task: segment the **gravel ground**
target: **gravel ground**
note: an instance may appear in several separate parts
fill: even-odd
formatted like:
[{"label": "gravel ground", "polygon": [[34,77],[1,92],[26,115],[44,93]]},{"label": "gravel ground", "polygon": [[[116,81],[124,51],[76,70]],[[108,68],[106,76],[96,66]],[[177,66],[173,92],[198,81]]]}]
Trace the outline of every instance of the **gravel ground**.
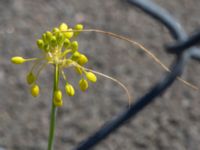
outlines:
[{"label": "gravel ground", "polygon": [[[95,28],[113,32],[126,36],[141,43],[148,48],[167,65],[171,63],[173,59],[172,55],[167,55],[163,49],[163,44],[172,41],[166,29],[152,20],[139,10],[129,5],[123,0],[38,0],[33,1],[27,0],[0,0],[0,96],[0,150],[42,150],[46,149],[48,136],[49,120],[49,114],[51,102],[52,80],[52,71],[50,68],[44,71],[40,77],[41,95],[37,98],[32,98],[29,93],[29,89],[25,81],[26,74],[31,66],[29,63],[20,66],[12,65],[9,60],[13,55],[22,55],[26,57],[33,57],[41,55],[36,47],[35,42],[45,30],[49,30],[63,22],[73,25],[80,22],[84,24],[85,28]],[[149,106],[135,118],[122,127],[97,146],[94,150],[199,150],[200,144],[200,103],[199,99],[200,95],[199,91],[195,91],[188,87],[177,81],[172,87],[155,102]],[[76,95],[72,98],[64,95],[64,105],[58,112],[55,147],[56,150],[71,149],[81,141],[95,131],[114,115],[118,114],[121,110],[126,108],[127,102],[127,97],[121,87],[109,80],[98,76],[98,82],[91,85],[89,90],[85,93],[80,92],[77,85]],[[141,96],[156,82],[164,75],[165,71],[142,51],[128,43],[102,35],[94,33],[82,33],[79,37],[81,51],[89,57],[89,67],[115,77],[124,83],[129,90],[132,97],[136,98]],[[200,21],[199,17],[200,11],[200,4],[199,0],[155,0],[158,4],[167,9],[181,22],[188,33],[190,33],[199,27]],[[200,87],[200,70],[197,62],[189,62],[188,66],[184,73],[183,78]],[[79,78],[75,76],[72,80],[76,85]],[[62,88],[65,83],[61,83]]]}]

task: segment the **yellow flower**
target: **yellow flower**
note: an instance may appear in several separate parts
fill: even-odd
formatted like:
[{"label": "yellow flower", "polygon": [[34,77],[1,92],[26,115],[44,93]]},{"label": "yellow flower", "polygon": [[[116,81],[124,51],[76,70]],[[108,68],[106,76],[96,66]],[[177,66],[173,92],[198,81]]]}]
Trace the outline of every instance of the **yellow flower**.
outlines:
[{"label": "yellow flower", "polygon": [[75,91],[72,85],[68,83],[65,85],[65,87],[66,93],[70,96],[74,96],[75,95]]},{"label": "yellow flower", "polygon": [[88,84],[87,80],[83,79],[82,78],[79,82],[79,86],[82,91],[86,91],[88,88]]},{"label": "yellow flower", "polygon": [[73,41],[71,44],[72,50],[72,52],[74,52],[78,50],[78,42],[77,41]]},{"label": "yellow flower", "polygon": [[[75,90],[72,85],[68,83],[68,79],[63,70],[72,66],[77,73],[77,74],[81,76],[81,80],[79,82],[80,89],[83,91],[86,91],[88,87],[88,80],[92,82],[96,82],[97,78],[92,72],[87,72],[83,65],[85,65],[88,61],[87,56],[79,52],[79,44],[76,38],[80,33],[83,29],[83,25],[77,24],[74,28],[70,28],[66,23],[62,23],[57,27],[53,28],[53,30],[44,32],[41,37],[36,42],[37,46],[42,52],[41,58],[34,58],[26,59],[20,56],[16,56],[11,58],[11,62],[15,64],[22,64],[25,62],[34,61],[34,63],[26,78],[27,82],[30,86],[31,90],[31,94],[35,97],[39,95],[39,87],[36,83],[41,71],[48,65],[58,66],[60,72],[62,72],[62,75],[67,84],[65,85],[65,89],[66,93],[70,96],[75,96]],[[63,106],[62,97],[62,93],[59,89],[55,92],[54,103],[57,106]],[[84,74],[87,77],[84,80]]]},{"label": "yellow flower", "polygon": [[21,64],[27,61],[25,60],[27,59],[23,59],[25,58],[18,56],[14,56],[16,57],[12,57],[11,62],[15,64]]},{"label": "yellow flower", "polygon": [[61,23],[59,27],[60,30],[63,31],[67,31],[68,29],[68,25],[64,23]]},{"label": "yellow flower", "polygon": [[79,35],[81,30],[83,30],[83,25],[82,24],[78,24],[73,28],[76,30],[80,30],[75,32],[74,31],[74,35],[75,37]]},{"label": "yellow flower", "polygon": [[83,65],[88,62],[88,60],[86,56],[82,54],[81,54],[78,59],[78,63],[81,65]]},{"label": "yellow flower", "polygon": [[[75,32],[64,32],[65,39],[66,38],[68,38],[69,39],[73,37],[74,33]],[[68,31],[72,31],[71,27],[69,30],[68,28]]]},{"label": "yellow flower", "polygon": [[27,79],[27,83],[30,84],[34,83],[36,79],[33,73],[31,71],[29,74],[28,72]]},{"label": "yellow flower", "polygon": [[54,97],[53,101],[55,106],[60,107],[63,105],[62,96],[62,92],[60,90],[56,90],[54,94]]},{"label": "yellow flower", "polygon": [[34,84],[31,88],[31,94],[33,97],[37,97],[39,94],[39,90],[40,92],[39,86],[35,84],[35,86]]},{"label": "yellow flower", "polygon": [[91,81],[92,82],[96,82],[97,80],[96,75],[94,73],[90,72],[86,72],[86,75],[87,79]]}]

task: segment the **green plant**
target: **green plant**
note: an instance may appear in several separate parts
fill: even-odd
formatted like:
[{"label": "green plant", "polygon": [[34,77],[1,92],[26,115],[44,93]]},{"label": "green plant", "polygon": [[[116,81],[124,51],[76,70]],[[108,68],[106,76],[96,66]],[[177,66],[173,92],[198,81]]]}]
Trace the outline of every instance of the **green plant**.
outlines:
[{"label": "green plant", "polygon": [[[42,58],[36,58],[26,59],[22,57],[18,56],[12,58],[11,61],[16,64],[22,64],[28,61],[35,61],[31,70],[27,75],[27,82],[31,87],[31,94],[35,97],[39,95],[39,86],[37,82],[38,77],[40,73],[45,67],[48,64],[53,65],[54,69],[54,76],[53,95],[51,113],[50,129],[49,134],[48,150],[51,150],[53,146],[55,127],[55,123],[57,107],[63,106],[62,96],[62,92],[59,87],[59,83],[60,75],[61,73],[66,83],[65,86],[66,93],[70,96],[74,96],[75,92],[74,88],[69,82],[65,74],[64,69],[71,67],[73,67],[76,71],[81,77],[79,84],[81,90],[85,92],[88,88],[88,81],[95,83],[97,79],[94,73],[87,70],[82,66],[88,62],[88,58],[83,54],[78,51],[78,43],[75,39],[80,32],[62,32],[65,31],[70,31],[73,29],[68,28],[67,24],[63,23],[57,28],[53,28],[52,32],[48,31],[43,34],[41,39],[37,39],[37,44],[42,53]],[[77,30],[82,30],[83,28],[82,24],[78,24],[73,28]],[[37,69],[36,73],[33,72]]]},{"label": "green plant", "polygon": [[[84,30],[82,24],[78,24],[73,28],[68,28],[68,24],[62,23],[58,28],[54,28],[51,32],[49,31],[45,32],[40,39],[37,40],[37,45],[41,52],[41,58],[29,58],[27,59],[20,56],[11,57],[11,61],[15,64],[22,64],[26,62],[33,61],[34,63],[31,69],[27,75],[27,82],[30,86],[30,90],[33,97],[38,97],[40,90],[38,82],[38,78],[41,72],[48,64],[53,66],[54,70],[52,102],[51,113],[50,126],[49,131],[48,150],[52,150],[53,146],[55,130],[56,115],[57,109],[63,105],[62,95],[62,91],[60,90],[59,85],[60,76],[62,76],[65,81],[65,89],[66,93],[70,96],[74,96],[75,92],[73,85],[71,84],[64,71],[66,69],[72,67],[74,68],[77,74],[81,76],[81,78],[79,81],[79,86],[82,91],[86,91],[89,86],[88,81],[95,83],[97,80],[96,74],[107,78],[112,80],[117,83],[126,91],[130,105],[130,96],[128,90],[121,82],[114,78],[97,71],[84,67],[84,65],[88,62],[88,58],[83,54],[78,51],[79,45],[77,41],[76,42],[76,37],[82,32],[95,32],[105,34],[119,39],[124,40],[138,47],[144,51],[167,71],[170,71],[157,57],[142,45],[128,38],[113,33],[95,29],[88,29]],[[198,89],[197,87],[191,84],[180,78],[178,79],[194,89]]]},{"label": "green plant", "polygon": [[[70,96],[74,96],[75,92],[74,88],[65,74],[64,70],[68,68],[73,67],[77,74],[81,76],[81,78],[79,81],[79,85],[80,89],[84,92],[88,89],[89,85],[88,81],[94,84],[97,80],[96,74],[103,76],[112,80],[116,82],[125,89],[129,97],[128,89],[120,82],[116,79],[102,73],[86,68],[83,66],[88,62],[88,58],[83,54],[78,51],[79,44],[76,40],[76,38],[83,29],[83,25],[77,24],[73,29],[69,28],[67,24],[63,23],[57,28],[53,28],[51,32],[49,31],[45,32],[40,39],[37,40],[37,45],[41,52],[41,58],[29,58],[27,59],[20,56],[16,56],[11,58],[11,62],[15,64],[24,64],[22,63],[33,61],[34,63],[31,69],[28,73],[26,78],[27,82],[30,86],[31,95],[34,97],[38,96],[40,92],[39,84],[38,83],[38,78],[41,72],[48,64],[54,66],[54,79],[52,101],[51,113],[49,135],[48,146],[48,150],[52,150],[53,146],[55,130],[56,114],[57,108],[63,105],[62,95],[62,91],[60,90],[59,85],[60,76],[62,76],[65,81],[65,89],[66,93]],[[129,99],[130,101],[130,96]]]}]

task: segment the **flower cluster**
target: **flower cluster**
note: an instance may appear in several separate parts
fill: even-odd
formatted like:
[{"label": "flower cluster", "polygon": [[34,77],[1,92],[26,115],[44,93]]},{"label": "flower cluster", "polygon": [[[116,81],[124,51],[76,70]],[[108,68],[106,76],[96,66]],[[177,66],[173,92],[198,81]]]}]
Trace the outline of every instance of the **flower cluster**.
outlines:
[{"label": "flower cluster", "polygon": [[[88,81],[95,82],[97,79],[94,73],[84,68],[83,65],[88,62],[88,58],[83,54],[78,51],[79,45],[75,39],[83,29],[83,25],[77,24],[73,29],[68,27],[68,24],[63,23],[58,27],[52,29],[54,30],[45,32],[40,39],[37,40],[37,47],[41,50],[42,54],[42,58],[34,58],[26,59],[22,57],[18,56],[12,57],[11,60],[14,64],[22,64],[28,61],[34,61],[33,66],[30,71],[27,75],[27,82],[30,86],[32,96],[37,97],[39,94],[40,89],[38,83],[37,85],[37,80],[40,73],[46,66],[48,64],[58,67],[66,83],[65,88],[66,93],[70,96],[74,96],[75,92],[74,87],[70,84],[64,71],[65,68],[74,67],[76,73],[82,77],[79,82],[79,86],[82,91],[86,91],[88,88]],[[56,89],[54,99],[54,104],[57,106],[63,106],[62,97],[62,93],[60,89]]]}]

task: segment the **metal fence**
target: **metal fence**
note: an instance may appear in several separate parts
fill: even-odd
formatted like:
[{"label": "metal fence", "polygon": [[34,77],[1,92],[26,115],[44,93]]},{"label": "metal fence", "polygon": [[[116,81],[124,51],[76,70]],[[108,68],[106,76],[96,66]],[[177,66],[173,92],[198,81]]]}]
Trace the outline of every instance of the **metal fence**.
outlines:
[{"label": "metal fence", "polygon": [[131,119],[135,119],[133,118],[148,105],[150,104],[159,96],[164,92],[173,84],[177,77],[177,76],[181,76],[186,64],[187,64],[188,60],[192,59],[200,61],[200,49],[194,46],[200,41],[200,31],[199,31],[192,35],[188,36],[177,20],[176,20],[165,10],[154,3],[150,0],[128,0],[129,3],[143,10],[146,14],[150,16],[163,25],[168,29],[175,42],[172,44],[165,45],[166,52],[170,53],[176,56],[176,60],[172,64],[170,68],[171,72],[167,72],[165,76],[156,84],[143,96],[130,106],[128,109],[124,110],[104,125],[97,131],[78,145],[74,150],[88,150],[95,146],[100,142],[105,139],[108,135],[112,133],[118,128],[124,125],[125,122]]}]

